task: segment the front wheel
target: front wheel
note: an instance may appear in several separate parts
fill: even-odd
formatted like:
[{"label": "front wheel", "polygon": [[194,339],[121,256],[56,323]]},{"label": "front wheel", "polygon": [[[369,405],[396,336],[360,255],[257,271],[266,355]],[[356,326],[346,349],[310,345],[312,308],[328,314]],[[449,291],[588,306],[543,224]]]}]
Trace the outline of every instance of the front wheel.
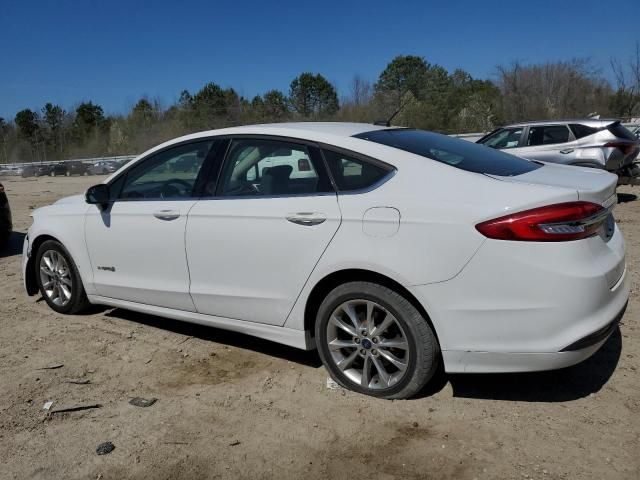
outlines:
[{"label": "front wheel", "polygon": [[58,241],[48,240],[43,243],[38,250],[35,261],[36,276],[40,292],[50,308],[59,313],[70,314],[77,313],[88,305],[88,301],[76,266],[67,250]]},{"label": "front wheel", "polygon": [[344,387],[364,394],[387,399],[398,399],[412,397],[424,387],[436,371],[439,360],[439,347],[435,335],[427,321],[421,314],[405,297],[388,288],[371,282],[350,282],[337,287],[328,294],[318,310],[315,334],[320,357],[334,380]]}]

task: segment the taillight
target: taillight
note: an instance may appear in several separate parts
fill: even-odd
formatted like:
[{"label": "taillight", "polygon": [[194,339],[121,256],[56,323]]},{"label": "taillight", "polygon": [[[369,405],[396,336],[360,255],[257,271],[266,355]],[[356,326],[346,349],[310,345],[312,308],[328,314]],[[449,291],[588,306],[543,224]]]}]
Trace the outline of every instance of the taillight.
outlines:
[{"label": "taillight", "polygon": [[551,242],[558,241],[567,241],[583,239],[595,235],[606,219],[609,212],[600,205],[589,202],[579,201],[551,205],[515,213],[480,223],[475,227],[479,232],[488,238],[502,240]]},{"label": "taillight", "polygon": [[622,153],[626,155],[631,153],[637,147],[637,143],[633,142],[623,142],[613,141],[605,144],[604,147],[618,148]]}]

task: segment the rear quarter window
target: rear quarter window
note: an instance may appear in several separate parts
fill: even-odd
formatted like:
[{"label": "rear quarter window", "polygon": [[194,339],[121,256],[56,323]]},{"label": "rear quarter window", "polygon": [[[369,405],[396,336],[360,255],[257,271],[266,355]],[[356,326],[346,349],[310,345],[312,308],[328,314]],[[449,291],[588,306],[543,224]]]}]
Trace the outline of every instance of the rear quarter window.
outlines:
[{"label": "rear quarter window", "polygon": [[576,139],[584,138],[585,137],[596,133],[600,130],[598,128],[590,127],[585,125],[577,124],[570,124],[570,127]]},{"label": "rear quarter window", "polygon": [[536,163],[478,144],[427,131],[412,129],[387,129],[362,133],[354,136],[355,137],[395,148],[446,164],[452,167],[471,172],[499,176],[516,176],[541,168]]},{"label": "rear quarter window", "polygon": [[334,151],[324,149],[323,154],[339,191],[353,191],[366,189],[372,187],[382,180],[392,171],[391,167],[376,164]]}]

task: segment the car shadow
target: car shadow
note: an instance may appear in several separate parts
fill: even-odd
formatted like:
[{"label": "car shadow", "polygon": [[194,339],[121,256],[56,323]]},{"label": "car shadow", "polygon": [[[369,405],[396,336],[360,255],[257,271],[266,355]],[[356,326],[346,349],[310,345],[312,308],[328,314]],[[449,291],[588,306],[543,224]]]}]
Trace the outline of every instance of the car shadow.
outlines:
[{"label": "car shadow", "polygon": [[22,253],[24,239],[26,235],[25,233],[13,231],[10,235],[6,245],[0,250],[0,258],[3,258],[18,255]]},{"label": "car shadow", "polygon": [[126,320],[204,340],[253,351],[315,368],[321,367],[322,363],[316,351],[307,351],[240,333],[208,326],[179,321],[122,309],[116,308],[107,312],[105,316]]},{"label": "car shadow", "polygon": [[[559,370],[527,373],[495,374],[446,374],[441,362],[428,385],[412,399],[418,399],[433,396],[445,388],[448,382],[452,385],[453,397],[529,402],[563,402],[576,400],[597,392],[606,384],[614,372],[620,359],[622,348],[622,337],[618,327],[596,354],[577,365]],[[117,308],[110,310],[106,307],[97,306],[92,309],[92,313],[106,312],[107,317],[117,318],[204,340],[257,352],[318,369],[322,364],[317,351],[306,351],[239,333],[208,326],[200,325]]]},{"label": "car shadow", "polygon": [[532,402],[563,402],[576,400],[597,392],[606,384],[616,368],[621,355],[622,345],[622,337],[618,327],[596,354],[579,364],[559,370],[529,373],[497,374],[457,374],[449,375],[449,381],[452,386],[454,396],[466,398]]},{"label": "car shadow", "polygon": [[636,201],[638,198],[638,196],[634,194],[624,193],[618,193],[617,195],[617,199],[618,203],[624,203]]}]

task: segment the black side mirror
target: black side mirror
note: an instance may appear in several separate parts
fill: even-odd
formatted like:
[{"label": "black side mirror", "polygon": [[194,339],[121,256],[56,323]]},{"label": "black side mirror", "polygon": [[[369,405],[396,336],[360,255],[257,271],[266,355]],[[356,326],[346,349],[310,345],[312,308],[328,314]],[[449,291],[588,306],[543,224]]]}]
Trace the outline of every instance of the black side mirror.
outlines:
[{"label": "black side mirror", "polygon": [[91,187],[87,190],[85,197],[87,203],[105,206],[110,202],[110,190],[108,185],[104,184],[99,184]]}]

